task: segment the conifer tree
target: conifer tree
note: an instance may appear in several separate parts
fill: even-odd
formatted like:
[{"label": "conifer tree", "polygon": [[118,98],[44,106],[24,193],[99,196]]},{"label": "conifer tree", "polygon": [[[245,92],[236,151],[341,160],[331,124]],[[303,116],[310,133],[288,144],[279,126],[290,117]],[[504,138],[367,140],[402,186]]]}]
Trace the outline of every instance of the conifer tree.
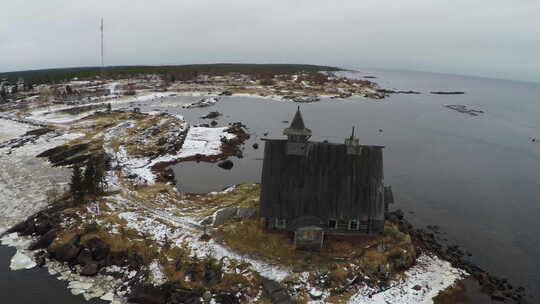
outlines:
[{"label": "conifer tree", "polygon": [[83,198],[84,194],[84,192],[82,182],[82,177],[81,168],[77,165],[76,164],[73,168],[73,173],[71,178],[70,187],[70,191],[73,196],[76,200],[79,200]]},{"label": "conifer tree", "polygon": [[87,162],[84,172],[83,187],[85,191],[85,193],[92,195],[96,194],[97,192],[95,178],[96,178],[95,173],[95,162],[94,158],[89,158]]},{"label": "conifer tree", "polygon": [[95,170],[94,175],[94,180],[96,192],[98,194],[103,194],[105,191],[106,186],[105,171],[106,171],[104,157],[100,156],[95,158],[94,165]]}]

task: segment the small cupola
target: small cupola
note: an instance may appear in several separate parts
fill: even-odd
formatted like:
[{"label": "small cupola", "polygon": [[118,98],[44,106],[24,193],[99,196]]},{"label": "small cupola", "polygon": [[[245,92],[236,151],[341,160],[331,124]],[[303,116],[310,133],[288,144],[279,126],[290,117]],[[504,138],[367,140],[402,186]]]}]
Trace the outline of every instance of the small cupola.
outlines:
[{"label": "small cupola", "polygon": [[355,128],[353,125],[351,136],[345,139],[346,150],[348,155],[360,155],[361,153],[361,147],[359,144],[359,139],[355,137],[354,130],[355,132]]},{"label": "small cupola", "polygon": [[287,153],[290,155],[305,155],[306,147],[308,141],[312,134],[311,130],[305,127],[301,112],[299,106],[292,121],[290,126],[283,131],[283,134],[287,136],[288,140],[287,145]]}]

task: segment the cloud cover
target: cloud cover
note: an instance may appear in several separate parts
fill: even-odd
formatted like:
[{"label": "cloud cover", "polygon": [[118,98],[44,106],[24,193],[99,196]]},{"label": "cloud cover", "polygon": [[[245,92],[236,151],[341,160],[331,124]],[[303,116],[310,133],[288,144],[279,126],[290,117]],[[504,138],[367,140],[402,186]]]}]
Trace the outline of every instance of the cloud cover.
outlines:
[{"label": "cloud cover", "polygon": [[51,0],[19,0],[0,4],[0,71],[76,66],[94,66],[100,63],[99,23],[102,16],[105,20],[105,65],[213,63],[218,62],[285,63],[305,63],[395,69],[419,70],[483,76],[540,82],[540,2],[531,0],[360,0],[329,1],[325,0],[185,0],[179,1],[105,0],[83,1]]}]

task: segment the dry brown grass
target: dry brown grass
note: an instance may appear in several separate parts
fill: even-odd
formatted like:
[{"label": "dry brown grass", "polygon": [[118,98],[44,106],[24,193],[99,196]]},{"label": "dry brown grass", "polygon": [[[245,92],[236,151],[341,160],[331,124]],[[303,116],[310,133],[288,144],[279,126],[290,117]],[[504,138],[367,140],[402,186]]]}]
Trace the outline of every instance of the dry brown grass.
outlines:
[{"label": "dry brown grass", "polygon": [[256,208],[258,207],[260,192],[260,185],[256,184],[243,184],[238,186],[232,192],[224,193],[203,195],[195,194],[186,194],[184,198],[190,202],[185,211],[198,216],[207,216],[212,214],[219,209],[230,207]]},{"label": "dry brown grass", "polygon": [[111,146],[114,152],[118,152],[120,151],[120,147],[121,143],[119,139],[115,137],[116,138],[111,139]]},{"label": "dry brown grass", "polygon": [[344,286],[347,282],[348,276],[349,278],[349,273],[345,268],[341,267],[336,267],[335,269],[331,270],[328,274],[328,279],[331,288],[336,288],[342,286]]},{"label": "dry brown grass", "polygon": [[[285,234],[269,232],[263,229],[262,222],[258,219],[245,219],[238,222],[227,223],[214,232],[214,236],[222,238],[228,246],[237,251],[245,254],[252,255],[277,263],[295,268],[300,271],[309,271],[324,265],[330,266],[331,271],[329,272],[330,280],[335,287],[343,286],[347,279],[355,276],[353,269],[361,268],[370,273],[377,273],[388,264],[391,269],[396,261],[401,261],[398,263],[412,264],[416,256],[414,248],[407,235],[402,234],[396,227],[389,225],[385,233],[379,236],[368,236],[364,240],[357,238],[353,240],[341,241],[327,241],[325,249],[320,252],[305,252],[296,250],[291,240]],[[379,251],[375,245],[383,240],[385,244],[385,250]],[[357,265],[351,269],[350,265]]]},{"label": "dry brown grass", "polygon": [[129,187],[133,192],[126,197],[127,199],[138,203],[150,208],[167,208],[174,207],[174,211],[171,211],[172,215],[180,216],[183,205],[183,197],[173,186],[160,183],[145,185],[129,185]]},{"label": "dry brown grass", "polygon": [[282,262],[286,264],[292,264],[296,255],[296,250],[290,240],[285,236],[281,234],[269,233],[263,230],[261,221],[256,219],[245,219],[239,222],[228,223],[219,228],[215,235],[223,238],[229,247],[244,253],[251,254]]}]

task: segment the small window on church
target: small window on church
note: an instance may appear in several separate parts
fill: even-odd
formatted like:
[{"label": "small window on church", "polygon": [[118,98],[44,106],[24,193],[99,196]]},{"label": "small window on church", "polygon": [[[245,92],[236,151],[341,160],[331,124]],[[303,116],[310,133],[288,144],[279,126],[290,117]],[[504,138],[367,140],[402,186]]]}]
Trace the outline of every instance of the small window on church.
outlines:
[{"label": "small window on church", "polygon": [[328,227],[331,229],[336,229],[337,227],[337,221],[334,219],[329,219],[328,222]]},{"label": "small window on church", "polygon": [[358,230],[358,221],[356,220],[350,220],[349,223],[349,230]]},{"label": "small window on church", "polygon": [[280,219],[276,218],[275,228],[276,226],[276,228],[280,228],[285,229],[286,227],[286,219]]}]

